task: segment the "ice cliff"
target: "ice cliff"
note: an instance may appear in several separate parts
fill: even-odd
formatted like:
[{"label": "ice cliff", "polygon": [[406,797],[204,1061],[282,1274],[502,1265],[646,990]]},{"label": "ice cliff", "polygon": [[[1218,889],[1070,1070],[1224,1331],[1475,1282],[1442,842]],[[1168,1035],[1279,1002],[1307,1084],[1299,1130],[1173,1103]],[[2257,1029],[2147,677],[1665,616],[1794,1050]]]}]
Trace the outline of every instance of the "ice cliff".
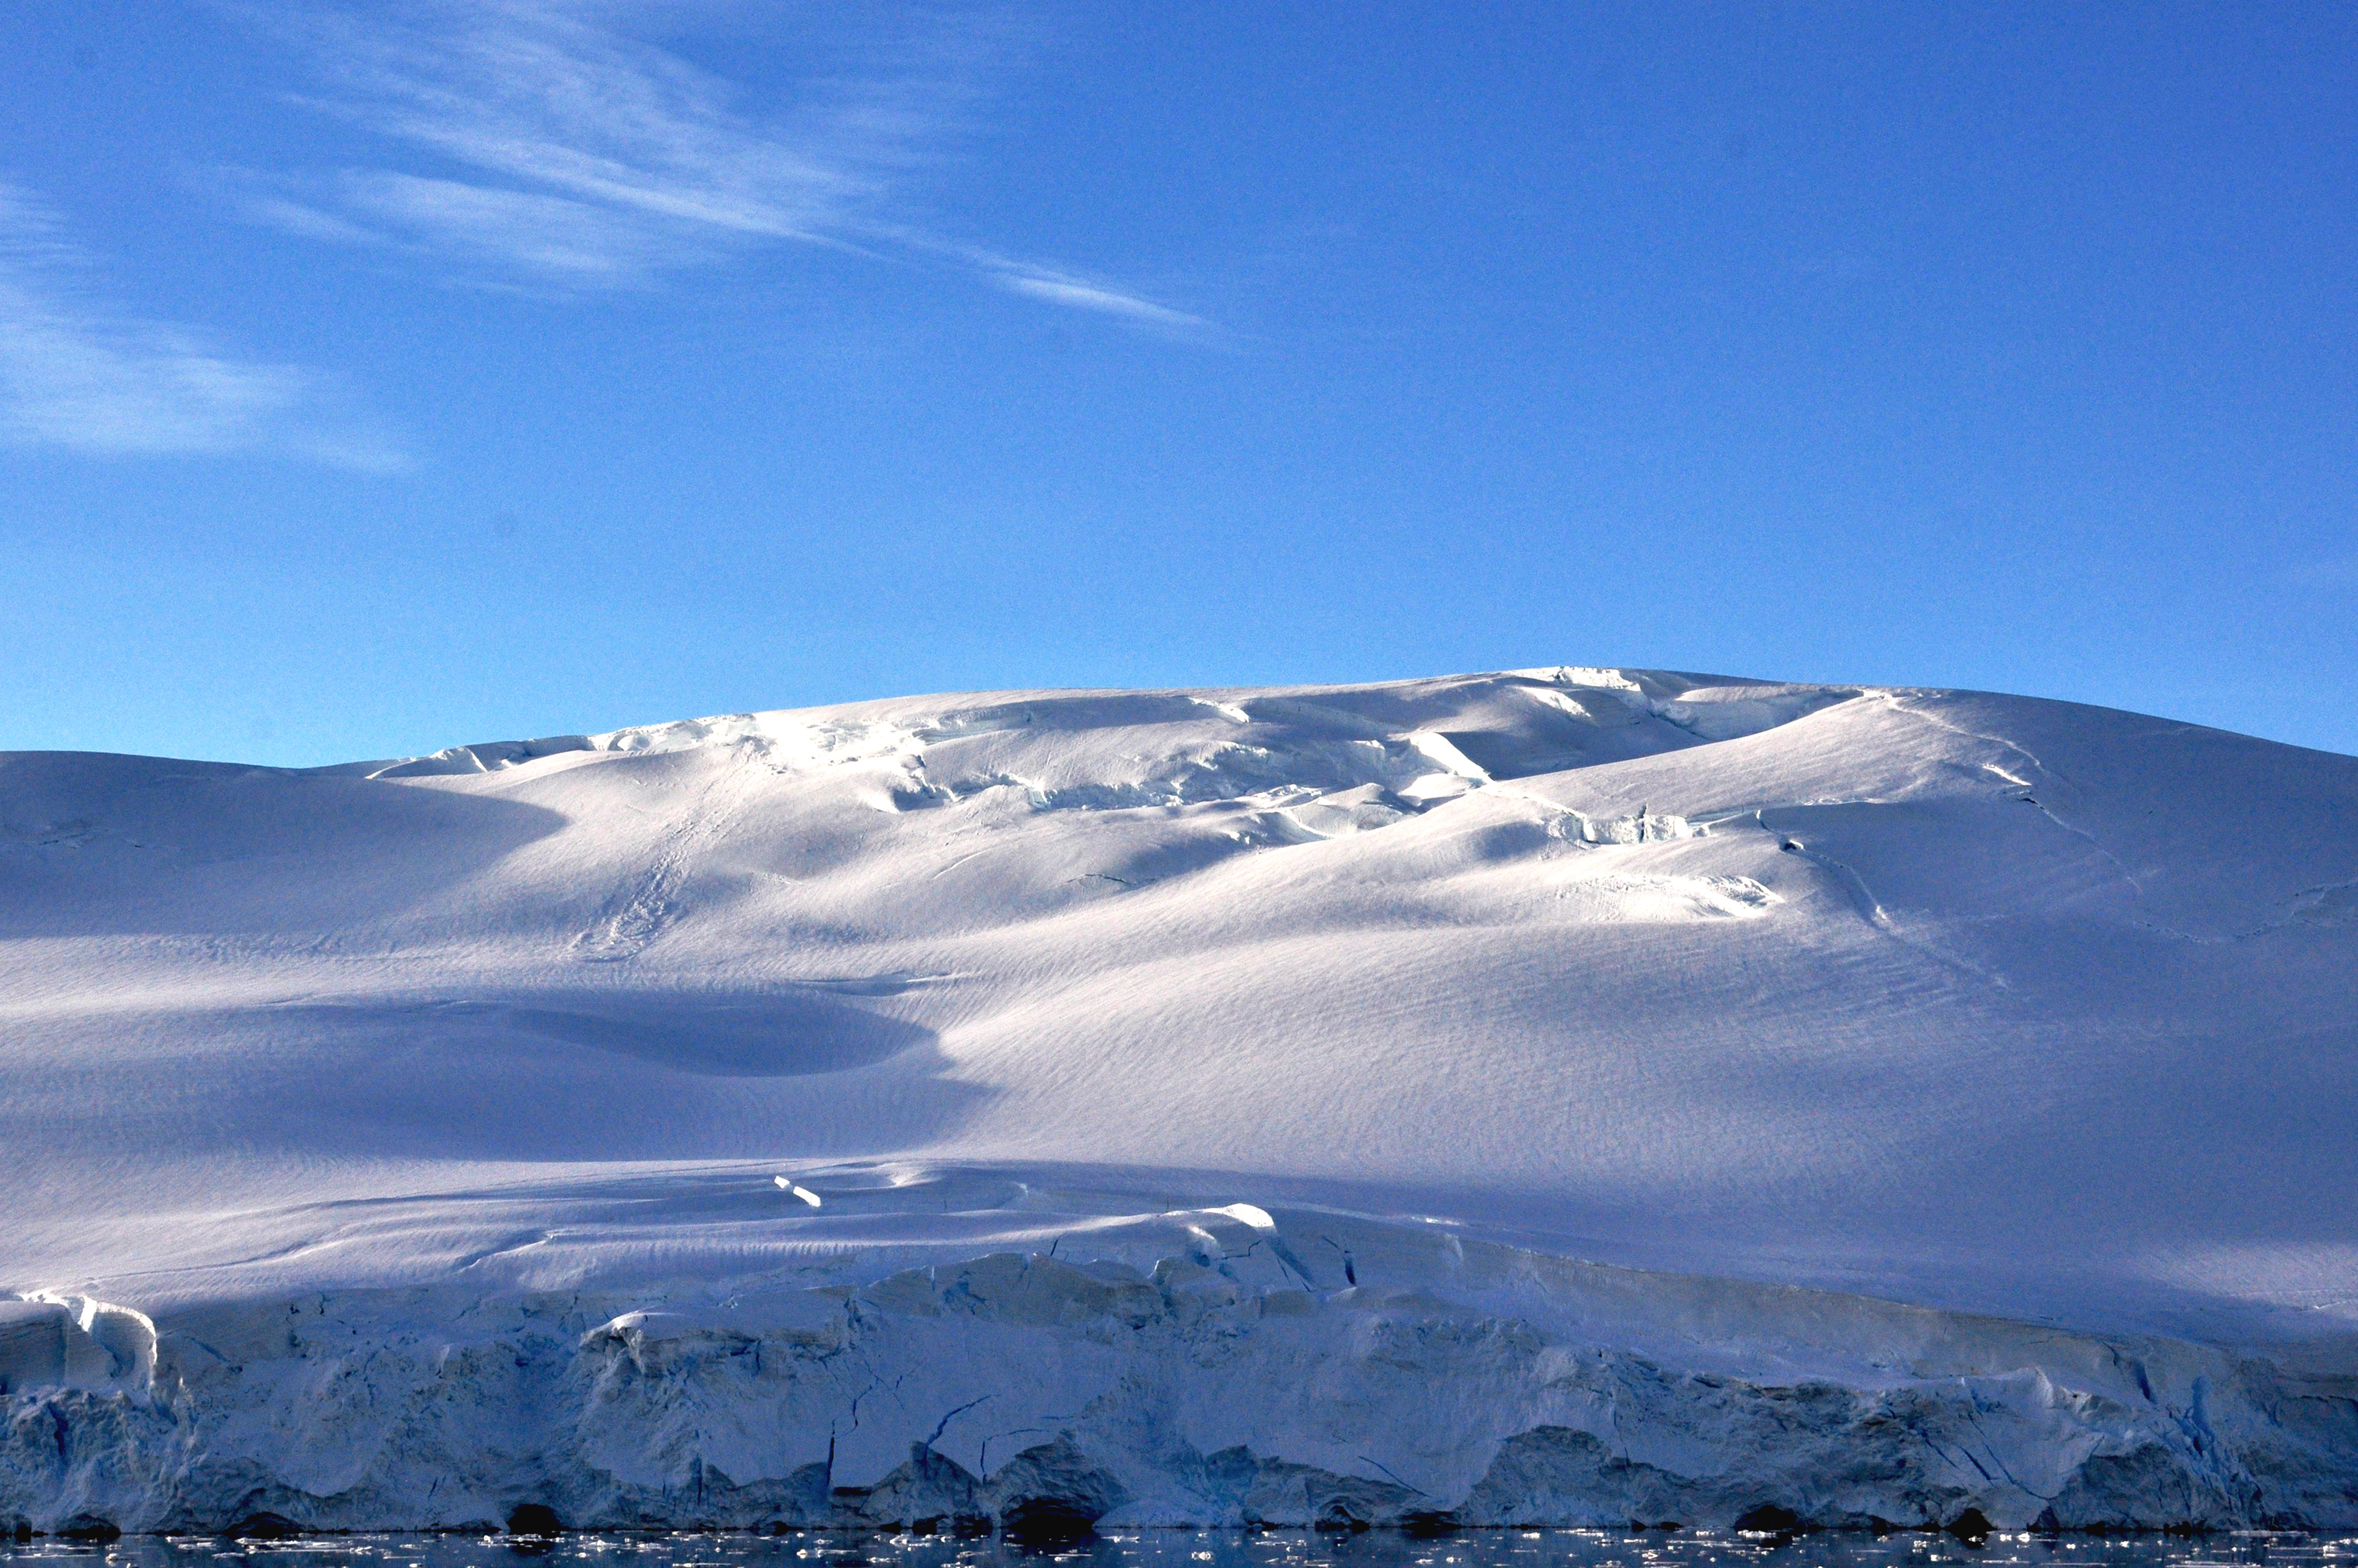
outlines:
[{"label": "ice cliff", "polygon": [[746,1281],[622,1292],[343,1291],[187,1309],[162,1321],[80,1297],[0,1308],[0,1368],[11,1416],[0,1460],[0,1509],[47,1530],[494,1526],[532,1507],[569,1526],[848,1524],[1035,1530],[1095,1523],[1825,1525],[2028,1529],[2349,1525],[2358,1521],[2358,1378],[2148,1336],[2101,1337],[1837,1294],[1610,1269],[1461,1237],[1451,1227],[1216,1211],[1085,1220],[1056,1249],[889,1269],[894,1248],[805,1268],[835,1281]]}]

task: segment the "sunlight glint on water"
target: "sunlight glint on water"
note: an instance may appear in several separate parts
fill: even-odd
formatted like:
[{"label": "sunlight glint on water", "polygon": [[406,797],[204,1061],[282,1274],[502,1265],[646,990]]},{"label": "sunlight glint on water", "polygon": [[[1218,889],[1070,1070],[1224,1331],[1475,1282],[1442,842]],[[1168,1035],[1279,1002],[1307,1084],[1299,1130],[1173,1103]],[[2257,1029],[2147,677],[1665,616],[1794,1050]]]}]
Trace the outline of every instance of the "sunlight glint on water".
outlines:
[{"label": "sunlight glint on water", "polygon": [[1746,1537],[1719,1532],[1482,1530],[1427,1540],[1388,1531],[1346,1534],[1282,1531],[1125,1530],[1061,1546],[1032,1548],[1001,1540],[811,1531],[777,1536],[732,1533],[577,1534],[540,1545],[502,1536],[387,1534],[240,1542],[200,1537],[133,1537],[104,1544],[46,1540],[0,1547],[0,1568],[72,1563],[95,1568],[197,1568],[200,1563],[261,1568],[550,1568],[571,1564],[644,1568],[983,1568],[1002,1563],[1069,1568],[1524,1568],[1560,1563],[1586,1568],[2328,1568],[2358,1563],[2358,1536],[2254,1532],[2191,1538],[1996,1536],[1978,1548],[1942,1535],[1825,1533],[1790,1538]]}]

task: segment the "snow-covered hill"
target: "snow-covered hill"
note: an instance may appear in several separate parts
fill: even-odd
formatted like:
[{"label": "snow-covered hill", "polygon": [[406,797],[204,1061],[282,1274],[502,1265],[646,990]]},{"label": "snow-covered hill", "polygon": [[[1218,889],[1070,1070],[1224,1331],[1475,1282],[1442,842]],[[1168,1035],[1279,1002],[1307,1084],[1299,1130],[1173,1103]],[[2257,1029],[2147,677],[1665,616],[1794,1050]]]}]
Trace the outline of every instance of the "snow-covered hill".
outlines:
[{"label": "snow-covered hill", "polygon": [[1569,667],[1353,687],[982,694],[731,717],[305,772],[49,752],[0,757],[0,1504],[49,1528],[84,1511],[139,1529],[268,1510],[315,1524],[460,1522],[542,1500],[573,1521],[1115,1510],[1120,1518],[1676,1518],[1723,1524],[1763,1504],[1827,1520],[2358,1518],[2358,761],[2108,710],[1982,694],[1786,685]]}]

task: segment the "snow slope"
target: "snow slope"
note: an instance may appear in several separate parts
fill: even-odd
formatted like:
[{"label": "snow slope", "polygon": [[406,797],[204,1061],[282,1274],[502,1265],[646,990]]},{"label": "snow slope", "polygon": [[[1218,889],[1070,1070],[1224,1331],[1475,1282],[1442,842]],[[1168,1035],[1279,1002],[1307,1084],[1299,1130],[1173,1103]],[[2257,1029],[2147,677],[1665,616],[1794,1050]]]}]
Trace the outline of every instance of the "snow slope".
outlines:
[{"label": "snow slope", "polygon": [[0,1459],[0,1514],[200,1524],[264,1507],[314,1524],[464,1522],[541,1498],[577,1519],[817,1518],[836,1509],[1020,1514],[1029,1496],[1128,1518],[1283,1518],[1456,1509],[1466,1518],[1731,1519],[1762,1500],[1817,1518],[2358,1519],[2358,761],[2104,709],[1964,692],[1795,687],[1655,672],[1570,668],[1336,688],[980,694],[730,717],[304,772],[49,752],[0,757],[0,1384],[15,1413]]}]

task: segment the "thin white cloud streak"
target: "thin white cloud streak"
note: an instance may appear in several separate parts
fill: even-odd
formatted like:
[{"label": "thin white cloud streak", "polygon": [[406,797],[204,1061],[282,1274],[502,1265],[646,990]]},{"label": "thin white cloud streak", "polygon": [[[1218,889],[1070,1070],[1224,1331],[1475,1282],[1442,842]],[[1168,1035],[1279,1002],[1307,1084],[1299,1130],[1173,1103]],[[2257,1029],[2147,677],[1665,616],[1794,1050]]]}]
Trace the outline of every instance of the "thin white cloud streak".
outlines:
[{"label": "thin white cloud streak", "polygon": [[277,181],[242,177],[248,215],[308,237],[384,243],[576,289],[645,286],[665,273],[722,262],[765,245],[802,243],[961,268],[1026,297],[1173,331],[1206,328],[1203,319],[1115,285],[933,236],[896,214],[895,180],[931,157],[968,117],[988,46],[950,29],[903,46],[894,70],[808,83],[783,114],[749,114],[731,84],[602,21],[616,7],[576,0],[427,1],[387,19],[383,13],[317,12],[298,30],[320,62],[328,92],[307,103],[448,161],[433,175],[380,168]]},{"label": "thin white cloud streak", "polygon": [[1113,315],[1164,328],[1178,330],[1199,329],[1206,325],[1203,319],[1121,292],[1049,275],[1026,272],[1010,272],[1000,275],[998,281],[1011,291],[1080,309]]},{"label": "thin white cloud streak", "polygon": [[395,472],[408,466],[404,455],[381,435],[333,416],[333,389],[307,370],[235,357],[184,327],[136,319],[93,298],[82,280],[90,262],[64,239],[56,217],[28,192],[0,183],[0,440],[116,457],[268,451],[371,472]]}]

